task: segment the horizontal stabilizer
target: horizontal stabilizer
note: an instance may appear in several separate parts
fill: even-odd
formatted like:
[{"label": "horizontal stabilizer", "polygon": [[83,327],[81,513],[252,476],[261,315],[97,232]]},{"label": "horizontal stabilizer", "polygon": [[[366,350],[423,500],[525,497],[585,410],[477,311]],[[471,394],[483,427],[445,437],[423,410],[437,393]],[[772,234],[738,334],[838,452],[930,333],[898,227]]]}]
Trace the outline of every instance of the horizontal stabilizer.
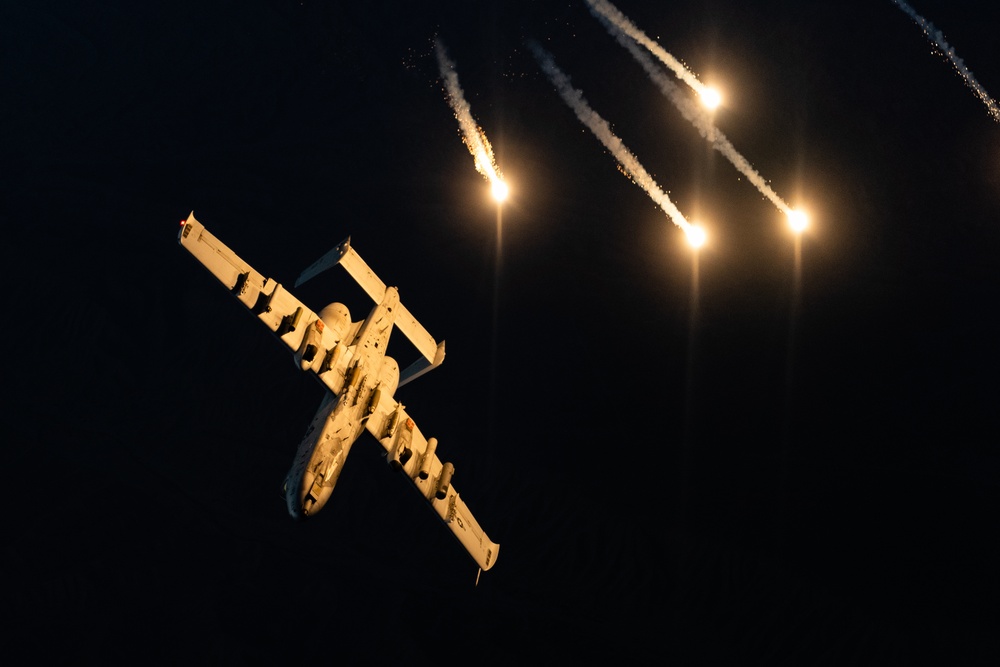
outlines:
[{"label": "horizontal stabilizer", "polygon": [[[302,272],[295,284],[296,287],[334,266],[341,265],[362,288],[374,302],[381,303],[387,287],[353,248],[348,237]],[[441,364],[444,358],[444,343],[438,344],[428,331],[420,324],[401,302],[397,307],[394,320],[395,324],[417,349],[424,359],[416,361],[404,370],[400,378],[399,387]]]}]

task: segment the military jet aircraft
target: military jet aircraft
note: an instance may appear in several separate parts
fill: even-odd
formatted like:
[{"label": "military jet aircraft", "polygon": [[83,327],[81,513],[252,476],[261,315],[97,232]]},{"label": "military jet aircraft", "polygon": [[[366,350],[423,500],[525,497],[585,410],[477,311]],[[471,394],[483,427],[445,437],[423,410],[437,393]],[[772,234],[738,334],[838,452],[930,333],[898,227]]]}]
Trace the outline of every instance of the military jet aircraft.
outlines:
[{"label": "military jet aircraft", "polygon": [[[454,466],[437,458],[437,439],[424,437],[402,405],[393,398],[397,388],[443,363],[445,342],[438,344],[404,306],[395,287],[387,287],[361,258],[346,239],[302,273],[295,287],[334,265],[343,267],[376,303],[366,318],[352,323],[347,307],[335,301],[315,314],[278,283],[258,273],[206,229],[192,214],[181,224],[178,242],[209,270],[245,306],[292,351],[297,368],[309,373],[328,389],[301,442],[284,484],[288,512],[297,520],[317,514],[329,498],[353,444],[365,428],[384,447],[389,466],[404,473],[482,570],[489,570],[496,562],[499,546],[489,539],[451,483]],[[392,327],[398,327],[423,356],[401,372],[396,362],[385,354]]]}]

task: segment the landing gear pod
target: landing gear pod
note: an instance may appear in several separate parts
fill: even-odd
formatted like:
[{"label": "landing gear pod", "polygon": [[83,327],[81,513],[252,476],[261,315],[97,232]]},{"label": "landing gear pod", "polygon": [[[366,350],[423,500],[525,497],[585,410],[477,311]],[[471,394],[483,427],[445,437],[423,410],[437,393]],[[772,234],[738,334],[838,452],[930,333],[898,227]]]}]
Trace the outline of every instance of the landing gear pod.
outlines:
[{"label": "landing gear pod", "polygon": [[298,368],[303,371],[311,370],[319,352],[322,348],[322,333],[324,326],[322,320],[316,320],[307,328],[300,346],[294,356]]}]

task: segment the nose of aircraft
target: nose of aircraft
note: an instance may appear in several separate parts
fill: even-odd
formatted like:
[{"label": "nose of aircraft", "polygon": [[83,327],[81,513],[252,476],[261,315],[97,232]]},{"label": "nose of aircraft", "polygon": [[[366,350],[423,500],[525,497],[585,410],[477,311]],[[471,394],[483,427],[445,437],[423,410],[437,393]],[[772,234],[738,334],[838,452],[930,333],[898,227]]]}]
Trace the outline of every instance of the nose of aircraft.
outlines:
[{"label": "nose of aircraft", "polygon": [[300,516],[297,518],[303,519],[309,516],[313,507],[315,503],[314,499],[307,494],[301,502],[300,509]]},{"label": "nose of aircraft", "polygon": [[288,510],[292,517],[298,520],[307,518],[319,512],[326,502],[332,489],[316,483],[317,479],[316,474],[306,471],[299,482],[289,487],[287,495]]},{"label": "nose of aircraft", "polygon": [[293,519],[302,520],[310,515],[315,501],[306,491],[312,486],[312,475],[307,473],[302,476],[290,475],[286,480],[284,488],[288,512]]}]

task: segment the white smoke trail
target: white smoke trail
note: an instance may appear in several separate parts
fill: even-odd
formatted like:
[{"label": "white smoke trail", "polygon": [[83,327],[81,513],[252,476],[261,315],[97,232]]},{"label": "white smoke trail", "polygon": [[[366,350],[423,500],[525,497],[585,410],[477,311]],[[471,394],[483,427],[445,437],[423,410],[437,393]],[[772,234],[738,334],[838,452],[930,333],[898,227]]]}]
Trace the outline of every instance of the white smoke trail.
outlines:
[{"label": "white smoke trail", "polygon": [[898,6],[915,21],[934,44],[942,55],[950,61],[955,69],[986,106],[990,114],[996,121],[1000,122],[1000,108],[995,100],[985,90],[966,67],[961,59],[955,54],[955,50],[945,41],[943,33],[930,22],[921,16],[903,0],[892,0]]},{"label": "white smoke trail", "polygon": [[607,0],[585,0],[594,16],[603,22],[609,22],[618,29],[646,48],[675,73],[677,77],[687,84],[700,95],[705,95],[707,89],[690,70],[637,27],[619,10]]},{"label": "white smoke trail", "polygon": [[569,105],[577,116],[616,158],[625,174],[651,197],[670,218],[672,222],[689,234],[694,228],[684,217],[670,199],[655,182],[651,175],[646,171],[635,156],[612,131],[608,123],[591,108],[583,96],[582,92],[572,86],[568,77],[556,65],[551,55],[531,40],[528,44],[542,69],[548,76],[565,102]]},{"label": "white smoke trail", "polygon": [[439,67],[440,74],[446,90],[448,100],[459,123],[463,141],[474,158],[476,170],[495,185],[503,179],[496,164],[492,148],[483,131],[474,120],[468,103],[459,84],[455,65],[447,56],[444,45],[435,38],[435,51]]},{"label": "white smoke trail", "polygon": [[[666,97],[675,105],[685,118],[695,126],[712,147],[729,160],[739,172],[746,176],[749,181],[782,212],[789,216],[792,209],[774,191],[760,174],[755,171],[746,158],[741,155],[719,129],[715,126],[707,112],[700,106],[691,101],[647,54],[630,35],[609,20],[597,15],[598,19],[618,42],[628,50]],[[596,0],[586,0],[591,3]]]}]

